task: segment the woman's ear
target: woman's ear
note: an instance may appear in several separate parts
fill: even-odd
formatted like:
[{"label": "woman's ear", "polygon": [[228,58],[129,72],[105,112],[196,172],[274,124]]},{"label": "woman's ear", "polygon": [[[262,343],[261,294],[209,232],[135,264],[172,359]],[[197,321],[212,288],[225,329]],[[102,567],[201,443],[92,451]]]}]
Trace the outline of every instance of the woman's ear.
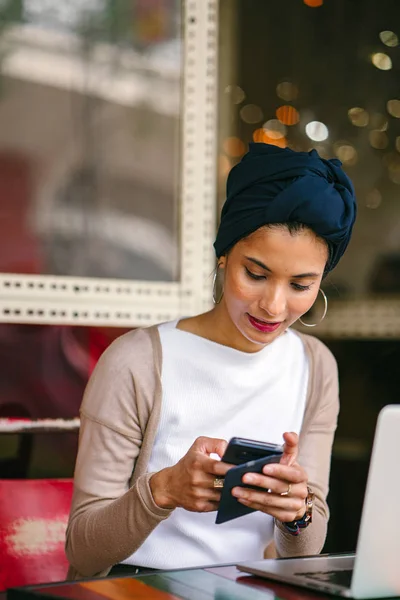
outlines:
[{"label": "woman's ear", "polygon": [[226,266],[226,255],[222,255],[218,260],[218,268],[224,269]]}]

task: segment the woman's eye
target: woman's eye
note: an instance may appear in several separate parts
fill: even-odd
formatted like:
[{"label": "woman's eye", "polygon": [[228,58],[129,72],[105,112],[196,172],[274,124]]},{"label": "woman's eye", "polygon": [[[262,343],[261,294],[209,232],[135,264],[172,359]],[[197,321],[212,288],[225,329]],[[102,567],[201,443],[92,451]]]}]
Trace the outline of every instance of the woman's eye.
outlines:
[{"label": "woman's eye", "polygon": [[253,279],[256,280],[261,280],[266,278],[265,276],[261,275],[257,275],[252,272],[246,267],[245,266],[245,270],[248,276]]},{"label": "woman's eye", "polygon": [[296,290],[299,291],[306,291],[310,289],[311,285],[303,285],[296,283],[292,283],[292,287]]}]

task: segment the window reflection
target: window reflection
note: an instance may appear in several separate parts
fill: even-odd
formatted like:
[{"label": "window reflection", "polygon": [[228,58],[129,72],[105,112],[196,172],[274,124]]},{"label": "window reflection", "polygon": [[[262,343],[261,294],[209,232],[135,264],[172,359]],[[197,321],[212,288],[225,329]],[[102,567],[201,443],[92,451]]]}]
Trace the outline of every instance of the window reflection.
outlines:
[{"label": "window reflection", "polygon": [[[84,389],[98,359],[111,342],[127,330],[115,328],[51,326],[0,324],[0,418],[57,419],[72,419],[78,416]],[[72,476],[77,451],[77,433],[63,433],[26,434],[20,435],[0,434],[0,477]]]},{"label": "window reflection", "polygon": [[1,45],[8,50],[0,64],[0,272],[33,273],[171,281],[178,278],[178,188],[181,61],[180,3],[176,0],[71,0],[61,3],[56,0],[22,0],[17,2],[0,2]]},{"label": "window reflection", "polygon": [[[400,173],[400,105],[397,74],[399,6],[395,0],[384,0],[380,2],[303,0],[295,3],[290,0],[256,1],[249,6],[246,0],[237,2],[238,35],[234,42],[233,58],[236,62],[230,80],[224,80],[224,105],[233,118],[221,140],[219,164],[221,178],[244,155],[249,141],[264,142],[303,151],[316,148],[323,158],[338,157],[355,184],[359,207],[359,215],[351,244],[345,258],[325,282],[325,288],[331,299],[342,302],[352,298],[399,293],[400,227],[399,211]],[[235,150],[241,150],[240,154],[231,151],[231,136],[235,136]]]}]

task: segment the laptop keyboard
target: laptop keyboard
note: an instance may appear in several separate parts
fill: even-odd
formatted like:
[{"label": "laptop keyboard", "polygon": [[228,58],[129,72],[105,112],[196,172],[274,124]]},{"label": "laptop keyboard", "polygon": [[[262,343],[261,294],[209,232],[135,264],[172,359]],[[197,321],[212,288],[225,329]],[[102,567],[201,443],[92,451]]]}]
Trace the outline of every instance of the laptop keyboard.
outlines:
[{"label": "laptop keyboard", "polygon": [[330,583],[344,587],[350,588],[353,571],[352,569],[348,570],[327,571],[319,572],[306,572],[296,573],[296,575],[324,582]]}]

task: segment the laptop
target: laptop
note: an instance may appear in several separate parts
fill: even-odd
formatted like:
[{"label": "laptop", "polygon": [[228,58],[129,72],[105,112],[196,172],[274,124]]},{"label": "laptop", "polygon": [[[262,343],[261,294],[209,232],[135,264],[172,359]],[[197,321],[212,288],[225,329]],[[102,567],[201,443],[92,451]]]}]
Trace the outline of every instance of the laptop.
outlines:
[{"label": "laptop", "polygon": [[269,559],[242,563],[236,566],[239,570],[262,577],[322,591],[326,593],[353,598],[367,599],[400,596],[400,530],[399,526],[400,510],[400,405],[388,405],[382,409],[378,417],[356,549],[356,554],[326,555],[280,559]]}]

